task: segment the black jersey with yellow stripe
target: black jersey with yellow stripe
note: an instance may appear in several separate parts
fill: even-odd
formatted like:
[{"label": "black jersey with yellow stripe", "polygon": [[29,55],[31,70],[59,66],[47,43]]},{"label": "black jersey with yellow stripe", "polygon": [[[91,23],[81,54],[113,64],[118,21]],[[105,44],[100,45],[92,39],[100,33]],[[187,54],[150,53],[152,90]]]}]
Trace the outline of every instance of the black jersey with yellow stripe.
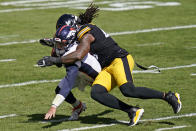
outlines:
[{"label": "black jersey with yellow stripe", "polygon": [[98,59],[99,62],[102,68],[106,67],[107,66],[116,58],[121,58],[126,56],[127,54],[128,56],[128,52],[120,47],[118,45],[110,36],[101,29],[95,25],[91,24],[86,24],[82,26],[77,33],[77,39],[80,40],[83,36],[83,35],[87,33],[87,32],[93,35],[95,39],[95,40],[92,44],[91,42],[90,52],[91,54],[96,55],[97,55]]}]

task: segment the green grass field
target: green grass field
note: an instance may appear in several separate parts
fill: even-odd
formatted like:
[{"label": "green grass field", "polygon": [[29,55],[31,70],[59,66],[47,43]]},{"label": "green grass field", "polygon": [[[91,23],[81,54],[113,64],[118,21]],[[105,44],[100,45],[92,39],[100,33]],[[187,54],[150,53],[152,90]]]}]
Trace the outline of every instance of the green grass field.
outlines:
[{"label": "green grass field", "polygon": [[[50,55],[50,48],[43,46],[37,42],[41,38],[51,38],[55,32],[56,19],[64,13],[71,13],[77,15],[86,7],[91,3],[91,0],[76,0],[72,1],[60,0],[54,0],[36,1],[30,0],[26,1],[18,0],[0,0],[0,97],[0,131],[37,131],[41,130],[48,131],[54,131],[66,129],[88,130],[117,131],[125,131],[129,130],[136,131],[152,131],[160,129],[173,128],[179,128],[172,130],[196,131],[196,95],[195,97],[196,76],[196,4],[195,0],[158,0],[154,1],[136,0],[111,0],[111,1],[97,0],[93,1],[101,8],[100,15],[93,22],[107,32],[111,34],[118,44],[132,54],[136,61],[141,64],[146,66],[155,65],[164,69],[159,74],[151,73],[134,73],[134,81],[136,86],[144,86],[166,92],[170,90],[176,92],[180,93],[183,106],[180,114],[174,114],[172,109],[166,102],[159,100],[144,100],[124,97],[116,87],[111,93],[127,103],[144,108],[145,112],[138,125],[129,128],[126,124],[116,121],[129,121],[128,117],[126,113],[103,106],[90,98],[90,87],[86,87],[84,92],[79,91],[77,88],[72,90],[76,97],[87,104],[87,110],[83,113],[78,121],[62,121],[70,116],[71,112],[71,105],[64,103],[57,110],[55,121],[49,121],[43,124],[43,117],[48,110],[55,95],[54,91],[58,82],[53,82],[37,83],[43,80],[55,80],[63,78],[66,73],[64,68],[58,68],[55,66],[44,68],[39,68],[34,66],[38,60],[44,56]],[[148,119],[164,118],[171,117],[171,119],[150,120]],[[176,69],[168,69],[168,67],[179,67]],[[183,117],[186,114],[192,114],[192,116]],[[5,62],[9,59],[16,59],[13,61]],[[186,69],[184,65],[192,65]],[[129,33],[121,34],[120,33],[129,31]],[[19,85],[23,83],[30,83],[25,85]],[[172,117],[178,115],[178,119]],[[139,70],[136,66],[134,70]],[[10,114],[15,116],[9,117]],[[32,80],[35,83],[31,84]],[[81,127],[87,127],[86,129]],[[87,128],[94,127],[90,129]]]}]

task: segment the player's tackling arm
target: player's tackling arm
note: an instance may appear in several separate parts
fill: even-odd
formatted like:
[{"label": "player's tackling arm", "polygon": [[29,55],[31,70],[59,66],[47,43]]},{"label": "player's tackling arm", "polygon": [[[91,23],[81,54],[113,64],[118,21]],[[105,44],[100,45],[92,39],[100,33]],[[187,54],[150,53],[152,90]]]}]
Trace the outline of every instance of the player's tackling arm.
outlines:
[{"label": "player's tackling arm", "polygon": [[87,33],[88,34],[82,35],[84,36],[80,39],[79,44],[76,50],[76,51],[73,52],[63,57],[61,57],[61,62],[65,64],[68,64],[76,62],[74,61],[82,60],[87,54],[90,50],[90,45],[95,39],[91,34]]}]

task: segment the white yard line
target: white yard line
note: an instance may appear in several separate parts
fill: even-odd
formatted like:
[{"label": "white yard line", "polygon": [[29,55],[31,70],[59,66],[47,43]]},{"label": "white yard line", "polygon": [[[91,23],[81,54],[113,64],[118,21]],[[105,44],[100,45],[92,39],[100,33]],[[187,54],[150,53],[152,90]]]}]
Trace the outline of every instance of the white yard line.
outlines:
[{"label": "white yard line", "polygon": [[186,65],[173,67],[161,68],[158,69],[162,70],[168,70],[175,69],[184,68],[195,67],[196,65],[196,64],[192,64],[190,65]]},{"label": "white yard line", "polygon": [[58,79],[54,80],[45,80],[35,81],[31,81],[20,83],[12,84],[0,85],[0,88],[13,87],[22,86],[34,84],[46,83],[50,82],[54,83],[52,82],[59,82],[60,80],[61,79]]},{"label": "white yard line", "polygon": [[196,116],[196,113],[188,113],[190,114],[186,114],[175,116],[171,116],[159,118],[151,119],[146,119],[140,120],[141,122],[148,121],[157,121],[164,120],[175,119],[179,118],[188,117]]},{"label": "white yard line", "polygon": [[18,115],[14,114],[8,114],[10,115],[6,115],[0,116],[0,120],[1,119],[9,117],[13,117]]},{"label": "white yard line", "polygon": [[157,71],[159,70],[133,70],[133,74],[144,73],[144,74],[149,73],[155,73],[153,74],[162,73]]},{"label": "white yard line", "polygon": [[[51,82],[59,82],[60,80],[61,79],[57,79],[55,80],[45,80],[35,81],[31,81],[20,83],[12,84],[0,85],[0,88],[14,87],[18,86],[22,86],[34,84],[44,83]],[[178,66],[174,67],[160,68],[158,69],[162,70],[166,70],[175,69],[184,68],[195,67],[196,65],[196,64],[192,64],[190,65]],[[134,74],[141,73],[160,73],[156,71],[158,70],[143,70],[145,71],[141,70],[134,70],[133,72]]]},{"label": "white yard line", "polygon": [[[14,6],[19,8],[12,8],[8,9],[0,10],[0,13],[13,12],[17,11],[34,10],[40,9],[63,8],[83,9],[85,9],[89,6],[87,5],[93,1],[94,0],[72,0],[64,2],[61,0],[30,0],[26,1],[22,0],[23,1],[17,1],[1,2],[0,5],[5,6]],[[142,1],[144,2],[138,1],[131,2],[129,1],[124,1],[118,2],[115,0],[111,0],[109,1],[96,2],[94,3],[99,5],[103,4],[109,7],[105,8],[100,8],[100,10],[113,11],[120,11],[129,10],[144,9],[153,8],[161,6],[178,6],[182,4],[178,2],[164,2],[146,1]],[[25,7],[30,7],[28,8],[24,8]],[[21,6],[22,8],[20,8]],[[47,1],[49,2],[46,2]]]},{"label": "white yard line", "polygon": [[[75,6],[83,6],[83,4],[87,3],[93,1],[91,0],[77,0],[62,2],[64,1],[52,0],[42,0],[42,2],[47,1],[49,2],[45,3],[38,3],[41,1],[37,0],[36,1],[32,0],[29,0],[27,1],[22,1],[12,2],[8,2],[0,3],[0,4],[5,6],[10,5],[17,6],[15,7],[19,6],[30,7],[28,8],[16,8],[0,10],[0,13],[4,13],[20,11],[36,10],[39,9],[49,9],[66,8],[75,8]],[[55,2],[52,2],[53,1]],[[36,4],[33,4],[34,3]]]},{"label": "white yard line", "polygon": [[170,130],[183,128],[187,127],[191,127],[190,126],[185,125],[181,126],[177,126],[165,128],[161,128],[154,130],[157,131]]},{"label": "white yard line", "polygon": [[156,43],[152,43],[140,44],[135,45],[137,46],[152,46],[165,44],[162,42],[158,42]]},{"label": "white yard line", "polygon": [[196,73],[192,73],[191,76],[196,76]]},{"label": "white yard line", "polygon": [[14,42],[0,43],[0,46],[11,45],[15,44],[19,44],[32,43],[38,42],[40,40],[28,40],[28,41]]},{"label": "white yard line", "polygon": [[0,62],[6,62],[15,61],[17,59],[4,59],[0,60]]},{"label": "white yard line", "polygon": [[[191,114],[187,114],[176,116],[162,117],[161,118],[149,119],[140,120],[139,122],[152,121],[158,121],[163,120],[174,119],[178,118],[189,117],[196,116],[196,113],[189,113]],[[70,129],[66,129],[58,130],[59,131],[71,131],[84,130],[97,128],[101,128],[103,127],[116,125],[119,123],[113,123],[109,124],[104,124],[92,126],[88,127],[90,126],[85,127],[75,128]],[[119,122],[127,124],[130,122],[128,121],[117,121]],[[56,122],[54,121],[47,121],[50,122]],[[60,122],[59,120],[58,122]]]},{"label": "white yard line", "polygon": [[[196,116],[196,113],[191,113],[189,114],[185,114],[177,116],[172,116],[157,118],[151,119],[147,119],[139,120],[140,122],[153,121],[159,121],[163,120],[176,119],[185,117],[189,117]],[[119,122],[127,124],[130,122],[128,121],[126,121],[118,120]]]},{"label": "white yard line", "polygon": [[7,39],[11,37],[18,37],[20,35],[7,35],[5,36],[0,36],[0,39]]},{"label": "white yard line", "polygon": [[56,1],[58,0],[21,0],[19,1],[13,1],[5,2],[1,2],[0,5],[6,6],[9,5],[13,5],[22,4],[29,3],[42,2]]},{"label": "white yard line", "polygon": [[[169,70],[176,69],[185,68],[196,67],[196,64],[192,64],[190,65],[186,65],[173,67],[161,68],[159,68],[160,72],[162,70]],[[143,70],[145,71],[141,70],[133,70],[133,73],[160,73],[158,72],[156,71],[158,70]]]},{"label": "white yard line", "polygon": [[[196,25],[186,25],[184,26],[180,26],[168,27],[158,28],[146,29],[142,30],[130,31],[121,32],[109,33],[111,36],[124,35],[131,34],[144,33],[158,31],[170,30],[185,29],[192,28],[196,28]],[[38,42],[40,40],[27,40],[29,41],[14,42],[0,43],[0,46],[2,46],[16,44],[32,43]]]},{"label": "white yard line", "polygon": [[10,9],[0,10],[0,13],[15,12],[18,11],[24,11],[33,10],[35,8],[17,8],[15,9]]},{"label": "white yard line", "polygon": [[185,29],[192,28],[196,28],[196,25],[186,25],[184,26],[180,26],[168,27],[158,28],[146,29],[142,30],[130,31],[118,32],[112,33],[108,33],[112,36],[123,35],[132,34],[143,33],[150,32],[161,31],[172,30]]},{"label": "white yard line", "polygon": [[89,127],[88,126],[86,127],[77,128],[69,129],[57,130],[60,131],[74,131],[85,130],[99,128],[106,127],[115,125],[117,124],[100,124],[102,125],[97,125]]}]

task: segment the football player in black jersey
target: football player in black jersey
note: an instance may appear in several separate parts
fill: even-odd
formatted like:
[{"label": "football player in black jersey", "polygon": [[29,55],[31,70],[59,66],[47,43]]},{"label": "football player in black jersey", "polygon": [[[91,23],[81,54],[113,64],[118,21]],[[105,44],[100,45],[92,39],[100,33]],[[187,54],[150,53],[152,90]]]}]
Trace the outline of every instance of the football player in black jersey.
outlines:
[{"label": "football player in black jersey", "polygon": [[[81,113],[86,109],[86,105],[80,101],[75,98],[75,97],[70,90],[71,89],[73,88],[73,85],[77,76],[78,68],[75,64],[70,64],[72,65],[66,66],[66,76],[65,78],[61,80],[60,85],[58,85],[55,91],[57,95],[56,96],[51,107],[46,114],[44,119],[50,119],[55,116],[57,105],[59,106],[63,99],[65,98],[65,101],[71,104],[73,107],[72,115],[70,116],[68,120],[77,120],[79,117],[80,113]],[[89,8],[87,8],[85,12],[80,14],[80,18],[74,15],[70,14],[64,14],[60,16],[56,23],[56,30],[57,30],[66,25],[70,25],[71,27],[78,28],[78,24],[87,23],[91,22],[94,17],[96,17],[97,8],[93,8],[95,7],[90,5]],[[82,77],[82,81],[80,78],[80,82],[82,82],[84,87],[84,85],[86,80],[89,81],[89,78],[85,78],[89,76],[94,79],[97,75],[99,71],[100,65],[96,59],[88,53],[88,57],[87,55],[82,63],[80,69],[79,67],[80,72],[85,72],[85,76],[79,76]],[[59,50],[55,47],[53,39],[41,39],[40,42],[43,45],[47,46],[52,47],[52,49],[51,56],[54,57],[62,56],[64,53],[64,55],[71,51],[74,48],[75,44],[73,47],[69,46],[70,50]],[[43,60],[42,60],[38,62],[38,66],[39,65],[43,67]],[[56,64],[57,67],[61,67],[63,65],[61,64]],[[65,32],[61,30],[61,33]],[[46,60],[44,64],[47,64]],[[47,57],[47,58],[51,58],[51,57]],[[79,75],[83,74],[79,73]]]},{"label": "football player in black jersey", "polygon": [[[101,65],[102,70],[96,78],[92,85],[91,92],[91,97],[95,100],[104,105],[112,108],[121,110],[127,113],[130,119],[129,126],[134,126],[138,122],[144,111],[144,109],[130,105],[128,105],[109,93],[113,88],[117,86],[120,90],[123,95],[127,97],[139,98],[144,99],[161,99],[167,102],[172,106],[174,113],[178,113],[180,111],[181,107],[180,95],[178,93],[174,93],[170,92],[166,93],[147,88],[143,87],[134,87],[132,73],[134,66],[134,60],[132,56],[126,50],[122,48],[106,33],[101,29],[95,25],[91,24],[87,24],[83,21],[82,25],[77,33],[77,39],[80,43],[75,51],[69,54],[65,57],[61,57],[51,60],[52,64],[64,63],[68,64],[69,63],[74,63],[75,61],[82,60],[88,52],[95,55]],[[87,16],[92,17],[87,14],[91,14],[90,10],[84,14],[80,14],[80,16]],[[98,7],[92,5],[90,6],[94,6],[94,10],[98,11]]]}]

